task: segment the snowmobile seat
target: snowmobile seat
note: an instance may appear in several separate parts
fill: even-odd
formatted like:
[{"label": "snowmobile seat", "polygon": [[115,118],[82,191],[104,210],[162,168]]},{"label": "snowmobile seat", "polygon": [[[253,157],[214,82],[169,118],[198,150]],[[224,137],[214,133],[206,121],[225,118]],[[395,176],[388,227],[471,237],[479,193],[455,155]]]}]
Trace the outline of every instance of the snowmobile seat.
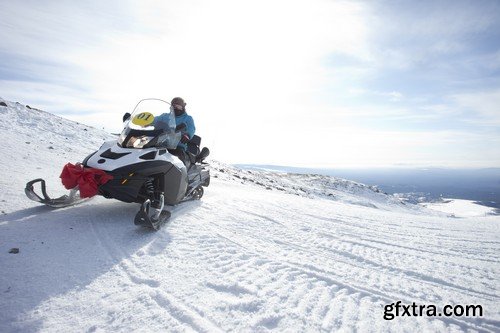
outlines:
[{"label": "snowmobile seat", "polygon": [[202,162],[209,154],[209,149],[205,147],[200,151],[201,139],[201,137],[194,135],[191,139],[187,144],[187,154],[189,157],[191,164],[193,164],[197,162]]},{"label": "snowmobile seat", "polygon": [[191,152],[187,151],[187,156],[189,160],[190,164],[195,164],[196,160],[196,155],[192,154]]}]

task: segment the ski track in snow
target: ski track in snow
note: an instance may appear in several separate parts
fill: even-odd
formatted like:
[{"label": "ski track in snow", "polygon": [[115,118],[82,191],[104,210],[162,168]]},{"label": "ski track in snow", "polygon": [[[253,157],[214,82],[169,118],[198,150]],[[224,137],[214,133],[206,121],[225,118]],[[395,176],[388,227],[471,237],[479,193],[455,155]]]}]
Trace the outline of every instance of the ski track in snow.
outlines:
[{"label": "ski track in snow", "polygon": [[[64,163],[84,158],[89,148],[88,142],[64,156],[41,145],[34,150],[22,140],[11,148],[1,147],[11,159],[0,163],[7,174],[16,176],[0,181],[7,190],[0,197],[0,207],[5,213],[0,216],[0,332],[26,332],[185,331],[215,332],[222,331],[295,331],[299,332],[362,331],[500,331],[499,273],[498,256],[500,248],[498,216],[455,218],[413,206],[407,207],[393,198],[357,183],[316,176],[304,176],[242,171],[216,162],[212,163],[212,182],[201,201],[185,203],[174,208],[171,220],[158,233],[135,227],[132,222],[139,205],[97,198],[77,206],[58,210],[41,207],[25,198],[22,189],[27,180],[41,176],[49,178],[49,192],[59,185],[57,177]],[[383,320],[383,306],[400,300],[405,304],[482,304],[484,317],[400,317],[390,321]],[[46,133],[60,133],[50,124],[60,122],[45,120]],[[20,106],[9,102],[9,112],[29,112]],[[76,131],[72,136],[76,144],[88,140]],[[23,127],[9,129],[17,133],[27,133],[26,122],[20,121]],[[102,132],[89,127],[85,133],[105,137]],[[17,255],[7,253],[12,246],[21,249]],[[311,184],[327,184],[321,190]],[[39,174],[38,161],[44,172],[53,174]],[[64,149],[71,147],[64,141],[60,146]],[[42,126],[36,122],[28,122],[29,126]],[[41,118],[54,117],[42,113]]]}]

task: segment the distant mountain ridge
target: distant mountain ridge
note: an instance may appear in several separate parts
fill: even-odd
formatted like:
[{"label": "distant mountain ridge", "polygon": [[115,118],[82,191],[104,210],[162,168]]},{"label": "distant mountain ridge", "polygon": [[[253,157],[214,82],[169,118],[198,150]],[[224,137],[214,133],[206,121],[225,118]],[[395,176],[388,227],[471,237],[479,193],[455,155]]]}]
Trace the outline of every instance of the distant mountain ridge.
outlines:
[{"label": "distant mountain ridge", "polygon": [[411,202],[415,202],[419,199],[426,201],[434,201],[442,197],[473,200],[491,207],[500,208],[500,168],[463,169],[429,168],[384,168],[362,169],[346,169],[334,168],[330,169],[320,168],[307,168],[269,165],[254,165],[243,164],[235,166],[249,170],[263,170],[304,174],[319,174],[350,179],[374,186],[387,193],[394,194]]}]

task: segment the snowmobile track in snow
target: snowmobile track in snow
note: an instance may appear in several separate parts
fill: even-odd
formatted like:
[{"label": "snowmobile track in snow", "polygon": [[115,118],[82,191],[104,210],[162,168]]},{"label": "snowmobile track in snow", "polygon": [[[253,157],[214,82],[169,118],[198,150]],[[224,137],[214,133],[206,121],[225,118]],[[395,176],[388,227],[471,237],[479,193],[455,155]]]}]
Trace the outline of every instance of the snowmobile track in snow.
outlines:
[{"label": "snowmobile track in snow", "polygon": [[[125,252],[119,244],[111,237],[107,228],[103,227],[105,221],[98,221],[97,216],[92,216],[88,221],[101,246],[106,252],[109,257],[116,263],[122,273],[128,277],[133,284],[140,285],[144,285],[152,289],[148,294],[163,311],[164,318],[170,317],[175,320],[180,324],[189,324],[193,330],[205,332],[218,332],[221,330],[208,320],[164,289],[159,281],[149,277],[145,271],[139,268],[132,258],[132,254]],[[117,233],[115,229],[113,233]]]}]

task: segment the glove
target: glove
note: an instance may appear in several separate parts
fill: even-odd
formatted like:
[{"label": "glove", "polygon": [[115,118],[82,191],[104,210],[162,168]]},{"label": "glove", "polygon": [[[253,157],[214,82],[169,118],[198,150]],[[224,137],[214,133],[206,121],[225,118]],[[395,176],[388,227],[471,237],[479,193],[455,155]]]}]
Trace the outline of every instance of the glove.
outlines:
[{"label": "glove", "polygon": [[185,144],[190,141],[190,139],[188,135],[187,134],[183,134],[181,137],[180,141]]},{"label": "glove", "polygon": [[176,131],[181,131],[186,129],[186,124],[184,123],[182,123],[176,127],[175,130]]}]

